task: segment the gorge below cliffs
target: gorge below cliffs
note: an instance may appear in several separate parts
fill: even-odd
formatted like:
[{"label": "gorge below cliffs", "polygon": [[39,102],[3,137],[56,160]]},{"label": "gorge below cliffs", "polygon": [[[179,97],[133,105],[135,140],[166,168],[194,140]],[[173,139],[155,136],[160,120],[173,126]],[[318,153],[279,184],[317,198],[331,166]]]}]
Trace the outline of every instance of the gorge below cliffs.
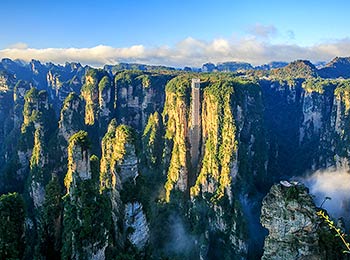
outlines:
[{"label": "gorge below cliffs", "polygon": [[[341,241],[329,243],[334,234],[324,225],[316,213],[323,203],[331,217],[345,219],[341,222],[348,226],[350,211],[349,185],[335,186],[349,179],[350,165],[350,83],[346,73],[336,74],[336,62],[344,58],[337,58],[320,70],[307,61],[295,61],[284,67],[270,70],[248,70],[232,72],[206,72],[199,73],[156,67],[129,69],[111,65],[98,69],[73,63],[63,65],[45,64],[35,61],[28,63],[3,59],[0,64],[0,177],[0,219],[10,219],[0,225],[0,258],[35,259],[261,259],[347,259]],[[328,173],[322,182],[339,175],[327,188],[321,188],[318,177],[326,168]],[[336,211],[330,202],[322,200],[330,195],[342,209]],[[303,181],[315,197],[311,196]],[[287,187],[277,183],[288,183]]]}]

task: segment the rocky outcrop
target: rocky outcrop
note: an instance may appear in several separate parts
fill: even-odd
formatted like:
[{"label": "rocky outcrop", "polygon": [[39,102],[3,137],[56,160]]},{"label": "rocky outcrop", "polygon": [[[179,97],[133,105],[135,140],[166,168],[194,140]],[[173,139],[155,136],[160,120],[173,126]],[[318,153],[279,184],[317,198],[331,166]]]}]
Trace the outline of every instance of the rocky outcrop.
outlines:
[{"label": "rocky outcrop", "polygon": [[[166,101],[163,116],[166,132],[165,163],[169,157],[167,172],[167,180],[165,184],[165,200],[171,203],[173,195],[177,190],[189,195],[192,202],[190,212],[193,221],[201,223],[201,227],[195,228],[197,234],[200,238],[199,247],[224,247],[228,257],[237,257],[243,259],[247,257],[248,247],[246,240],[247,228],[244,222],[244,215],[240,207],[237,195],[240,190],[253,190],[266,181],[267,148],[264,140],[263,115],[263,107],[261,95],[258,85],[248,81],[237,81],[226,79],[206,79],[201,82],[200,109],[201,130],[200,152],[198,165],[190,165],[190,147],[192,143],[190,131],[192,119],[191,104],[194,98],[190,96],[190,77],[177,77],[168,83],[166,93]],[[230,243],[222,244],[221,241],[215,241],[218,234],[225,237]],[[202,253],[200,254],[203,259],[214,257],[212,252]],[[215,257],[225,257],[218,253]]]},{"label": "rocky outcrop", "polygon": [[81,93],[81,94],[84,99],[86,104],[85,109],[85,124],[90,125],[94,125],[98,118],[98,84],[99,78],[95,78],[97,77],[97,72],[94,70],[89,70],[85,78],[85,83],[82,88]]},{"label": "rocky outcrop", "polygon": [[114,185],[119,185],[125,181],[136,178],[138,174],[138,160],[135,149],[135,134],[133,129],[125,125],[121,125],[117,126],[116,121],[112,120],[109,126],[106,134],[102,141],[101,175],[101,186],[108,188],[117,187]]},{"label": "rocky outcrop", "polygon": [[47,184],[49,176],[46,176],[48,172],[44,170],[47,166],[48,162],[47,148],[45,150],[44,131],[42,127],[38,127],[35,132],[34,137],[34,147],[32,152],[32,156],[30,162],[30,195],[34,203],[34,207],[37,209],[42,206],[45,198],[45,185]]},{"label": "rocky outcrop", "polygon": [[[26,93],[23,114],[23,123],[21,127],[21,133],[19,143],[18,158],[20,163],[20,167],[17,171],[17,175],[24,177],[28,172],[29,167],[30,169],[30,175],[33,191],[34,193],[43,195],[44,188],[48,181],[44,173],[48,160],[46,149],[47,144],[50,137],[54,132],[56,128],[54,111],[49,104],[47,93],[46,91],[39,91],[33,87]],[[44,197],[39,199],[41,205]]]},{"label": "rocky outcrop", "polygon": [[303,121],[300,128],[300,134],[299,138],[301,142],[309,140],[315,136],[319,136],[321,130],[323,126],[323,107],[319,105],[326,105],[323,99],[324,95],[317,95],[317,93],[311,92],[305,92],[304,97],[302,108],[303,116]]},{"label": "rocky outcrop", "polygon": [[44,90],[46,86],[45,87],[45,82],[47,71],[48,73],[48,68],[43,64],[40,61],[32,59],[29,63],[28,66],[30,74],[31,74],[33,85],[37,88],[41,90]]},{"label": "rocky outcrop", "polygon": [[302,156],[298,160],[304,169],[309,169],[314,170],[331,166],[333,158],[330,158],[331,146],[328,135],[331,129],[330,126],[334,101],[334,92],[335,86],[332,82],[320,80],[308,79],[302,83],[301,101],[301,108],[302,112],[299,130],[299,150],[319,150],[318,154],[324,154],[322,158],[316,155],[318,153],[309,153]]},{"label": "rocky outcrop", "polygon": [[[142,65],[122,64],[102,70],[84,68],[79,64],[70,63],[63,66],[34,61],[26,63],[4,59],[0,64],[0,155],[0,193],[16,190],[27,193],[33,202],[33,215],[45,208],[45,187],[52,173],[58,177],[57,186],[61,183],[65,172],[68,192],[64,197],[64,215],[58,202],[54,211],[49,205],[47,212],[57,211],[51,223],[55,222],[55,230],[62,228],[60,216],[64,216],[64,237],[50,236],[63,243],[62,258],[104,258],[106,252],[116,258],[125,253],[171,257],[167,244],[177,244],[166,241],[172,236],[174,225],[169,221],[175,214],[175,219],[180,219],[183,233],[190,233],[184,243],[189,245],[183,254],[189,258],[214,259],[250,259],[250,252],[261,245],[248,247],[248,241],[255,237],[256,230],[250,223],[252,219],[258,222],[259,203],[273,182],[284,176],[299,175],[309,170],[329,167],[349,169],[350,155],[350,81],[342,79],[327,80],[313,77],[319,72],[309,62],[299,61],[274,71],[246,72],[244,77],[227,74],[192,74],[185,72],[155,71]],[[192,77],[200,78],[197,106],[190,85]],[[85,137],[68,140],[80,130],[86,130],[92,138],[91,146],[84,142]],[[35,215],[26,218],[32,226],[29,230],[39,239],[39,234],[34,234],[40,226]],[[58,112],[62,107],[58,129],[52,106]],[[131,252],[127,237],[141,252]],[[58,188],[52,201],[59,201],[62,196]],[[122,71],[122,68],[139,68],[145,71]],[[90,157],[90,148],[102,158]],[[296,210],[292,202],[286,202],[289,210]],[[194,125],[198,126],[198,134],[193,134]],[[250,78],[259,74],[259,82]],[[61,251],[59,241],[54,252]],[[193,121],[194,109],[199,119]],[[27,244],[27,248],[36,248],[37,245]],[[142,132],[142,147],[138,136]],[[126,125],[134,126],[136,132]]]},{"label": "rocky outcrop", "polygon": [[121,188],[121,182],[119,172],[117,168],[117,160],[120,160],[121,155],[118,156],[116,159],[114,153],[115,146],[115,142],[118,140],[115,140],[115,134],[117,126],[116,120],[112,120],[108,128],[107,132],[102,141],[102,150],[101,165],[100,188],[102,190],[112,190],[119,191]]},{"label": "rocky outcrop", "polygon": [[30,88],[30,84],[27,82],[20,80],[19,80],[15,86],[14,89],[14,97],[13,97],[15,105],[14,110],[14,129],[19,129],[21,125],[23,122],[23,111],[25,100],[25,95]]},{"label": "rocky outcrop", "polygon": [[114,234],[117,244],[121,245],[124,243],[121,235],[122,231],[117,223],[123,218],[122,205],[120,197],[120,192],[122,189],[122,183],[129,180],[135,180],[138,174],[138,160],[135,153],[134,134],[133,130],[129,127],[122,125],[117,126],[116,120],[112,120],[108,127],[108,130],[102,141],[102,154],[100,168],[100,190],[111,203],[111,211],[113,223]]},{"label": "rocky outcrop", "polygon": [[292,82],[284,81],[261,81],[260,84],[263,96],[264,112],[264,118],[266,129],[266,137],[269,144],[269,149],[268,172],[272,172],[276,176],[271,176],[272,182],[274,177],[285,176],[297,173],[291,173],[295,168],[298,153],[299,133],[303,131],[299,128],[302,121],[302,105],[301,101],[302,91],[301,85],[302,80],[293,80]]},{"label": "rocky outcrop", "polygon": [[[199,192],[213,194],[216,200],[220,199],[226,194],[232,200],[232,193],[231,189],[232,177],[236,177],[237,173],[237,167],[233,167],[235,164],[237,153],[236,126],[234,122],[232,110],[231,97],[233,90],[232,84],[229,88],[220,90],[223,94],[221,99],[210,93],[210,86],[204,92],[202,117],[203,137],[203,146],[202,150],[204,151],[201,168],[195,184],[191,189],[191,197],[198,196]],[[222,114],[222,119],[218,116]]]},{"label": "rocky outcrop", "polygon": [[177,189],[183,192],[189,191],[192,198],[202,194],[210,194],[214,200],[219,200],[226,194],[231,201],[232,197],[232,186],[240,172],[245,173],[240,177],[251,184],[256,185],[266,180],[267,147],[265,140],[263,124],[263,105],[259,86],[251,82],[242,82],[230,80],[205,81],[201,84],[205,86],[202,90],[203,94],[200,99],[201,107],[200,117],[201,123],[200,160],[197,167],[189,164],[191,137],[189,132],[192,114],[190,108],[190,89],[189,78],[179,77],[170,81],[167,86],[165,106],[163,116],[166,132],[165,136],[171,151],[164,150],[166,155],[170,158],[167,173],[167,181],[165,185],[166,195],[166,200],[169,201],[171,191]]},{"label": "rocky outcrop", "polygon": [[79,132],[75,134],[71,137],[69,141],[68,152],[68,165],[69,165],[67,174],[65,178],[65,185],[69,194],[71,191],[76,189],[78,184],[83,181],[91,179],[92,177],[90,162],[89,139],[88,141],[87,133],[83,131],[79,131]]},{"label": "rocky outcrop", "polygon": [[188,97],[190,89],[189,79],[185,77],[185,79],[177,77],[169,82],[167,86],[166,99],[163,114],[163,119],[165,123],[165,128],[166,130],[165,137],[167,141],[166,145],[171,147],[170,155],[166,155],[170,158],[167,173],[167,181],[165,184],[165,200],[169,203],[172,190],[179,190],[185,193],[188,189],[189,167],[187,160],[188,155],[189,157],[189,149],[187,141],[188,125],[189,120],[188,116],[189,112],[189,101]]},{"label": "rocky outcrop", "polygon": [[57,113],[61,110],[61,107],[68,95],[72,92],[79,93],[82,86],[83,78],[85,74],[85,69],[78,63],[66,63],[64,66],[49,64],[49,70],[46,76],[47,86],[47,90],[51,99],[53,103],[54,108]]},{"label": "rocky outcrop", "polygon": [[[3,162],[0,167],[0,179],[3,171],[6,171],[7,165],[13,165],[12,169],[15,168],[15,163],[18,152],[18,147],[17,146],[19,137],[21,132],[20,130],[23,120],[24,97],[26,92],[28,91],[30,87],[28,83],[20,80],[15,84],[14,78],[10,75],[4,74],[0,72],[0,147],[0,160]],[[0,180],[0,191],[2,190],[1,186],[7,186],[10,181],[8,180]],[[20,178],[14,174],[13,182],[14,186]]]},{"label": "rocky outcrop", "polygon": [[307,188],[300,184],[291,184],[287,182],[282,182],[285,184],[278,184],[273,186],[263,201],[260,220],[263,226],[268,229],[269,233],[265,240],[263,259],[269,260],[278,259],[312,259],[324,259],[320,253],[318,229],[320,221],[316,213],[317,209]]},{"label": "rocky outcrop", "polygon": [[99,91],[99,100],[100,116],[99,114],[100,120],[100,125],[105,129],[107,126],[114,113],[114,87],[113,82],[110,78],[110,77],[106,75],[101,80],[98,85]]},{"label": "rocky outcrop", "polygon": [[138,131],[142,131],[146,125],[149,115],[157,111],[162,111],[164,105],[165,95],[165,84],[174,76],[170,75],[144,72],[126,71],[117,74],[115,78],[116,96],[117,101],[116,106],[118,117],[118,122],[120,123],[129,125]]},{"label": "rocky outcrop", "polygon": [[307,78],[309,79],[303,79],[284,81],[260,81],[263,92],[265,111],[265,119],[267,131],[267,139],[269,143],[269,153],[270,153],[268,165],[269,171],[274,173],[277,180],[279,176],[298,175],[304,173],[305,171],[331,167],[345,169],[349,172],[350,151],[348,150],[350,137],[348,128],[350,103],[349,102],[349,93],[350,85],[348,80],[332,80]]},{"label": "rocky outcrop", "polygon": [[63,240],[62,259],[105,259],[105,251],[109,242],[109,228],[108,224],[111,216],[107,209],[108,204],[99,193],[98,178],[98,173],[90,164],[90,160],[89,141],[86,132],[80,131],[70,138],[68,150],[68,171],[64,181],[67,191],[64,203],[64,210],[63,227],[64,225]]},{"label": "rocky outcrop", "polygon": [[[93,126],[93,125],[102,127],[106,127],[109,121],[113,111],[112,110],[114,103],[113,86],[111,81],[107,73],[102,70],[93,69],[89,69],[85,76],[85,84],[82,86],[81,93],[86,103],[85,108],[85,124]],[[99,121],[101,117],[101,121]]]},{"label": "rocky outcrop", "polygon": [[127,233],[127,239],[139,250],[143,250],[146,245],[150,237],[149,226],[144,212],[142,208],[142,204],[138,202],[130,202],[125,205],[125,215],[124,219]]},{"label": "rocky outcrop", "polygon": [[160,167],[161,163],[164,143],[163,136],[163,130],[162,119],[159,113],[155,111],[155,113],[150,115],[147,124],[143,133],[142,138],[144,154],[146,161],[147,165],[152,168]]},{"label": "rocky outcrop", "polygon": [[349,172],[350,170],[350,152],[349,148],[350,142],[350,132],[348,127],[350,120],[350,104],[349,100],[350,94],[350,81],[340,81],[335,82],[337,83],[334,93],[333,106],[330,122],[330,127],[325,131],[324,135],[324,139],[327,140],[326,147],[330,148],[328,153],[332,163],[332,165],[339,169],[344,169]]},{"label": "rocky outcrop", "polygon": [[83,102],[79,96],[75,92],[71,92],[65,100],[62,109],[60,113],[60,119],[58,123],[57,142],[57,150],[56,154],[57,162],[56,161],[55,171],[63,175],[67,172],[68,152],[68,148],[69,138],[76,133],[81,130],[87,129],[84,122],[84,107]]},{"label": "rocky outcrop", "polygon": [[82,78],[85,73],[85,69],[78,63],[67,63],[63,66],[50,63],[43,64],[36,60],[32,60],[28,65],[24,64],[19,64],[20,68],[16,68],[22,72],[22,73],[17,74],[18,78],[26,80],[32,82],[35,87],[40,90],[46,90],[50,98],[54,109],[57,116],[65,99],[69,93],[73,91],[78,93],[82,85]]},{"label": "rocky outcrop", "polygon": [[76,93],[73,92],[68,95],[69,96],[65,99],[63,107],[60,114],[59,129],[58,136],[62,138],[65,142],[62,145],[66,147],[71,136],[80,130],[84,129],[85,125],[84,124],[84,109],[82,101]]}]

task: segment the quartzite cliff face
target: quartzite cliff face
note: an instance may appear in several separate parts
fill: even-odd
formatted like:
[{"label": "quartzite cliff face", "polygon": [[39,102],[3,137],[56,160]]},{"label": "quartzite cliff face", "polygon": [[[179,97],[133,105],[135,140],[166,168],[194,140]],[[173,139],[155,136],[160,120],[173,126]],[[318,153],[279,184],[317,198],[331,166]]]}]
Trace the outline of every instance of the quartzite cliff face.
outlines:
[{"label": "quartzite cliff face", "polygon": [[[195,228],[196,234],[199,238],[199,248],[206,248],[218,246],[225,248],[223,253],[199,250],[202,259],[210,259],[214,257],[229,257],[244,258],[248,254],[247,231],[240,206],[238,194],[243,191],[248,192],[257,182],[263,182],[266,176],[267,150],[263,140],[264,136],[263,121],[262,94],[257,84],[247,81],[241,81],[225,78],[218,80],[214,78],[203,82],[198,99],[201,106],[199,117],[200,122],[199,127],[199,160],[196,165],[191,165],[191,145],[198,141],[193,139],[193,116],[199,116],[194,113],[193,102],[197,102],[191,94],[191,83],[188,77],[178,77],[169,82],[167,86],[165,107],[163,114],[166,132],[165,154],[170,158],[167,168],[167,180],[165,184],[165,201],[171,201],[173,193],[180,191],[185,196],[189,196],[192,204],[189,210],[193,222],[201,223],[201,228]],[[227,240],[219,241],[213,242],[218,236]],[[208,215],[203,215],[203,211],[207,211]]]},{"label": "quartzite cliff face", "polygon": [[[127,257],[137,259],[155,259],[163,257],[187,259],[248,259],[261,257],[262,249],[254,240],[262,200],[274,182],[312,170],[328,167],[349,169],[350,147],[349,111],[350,107],[350,80],[337,78],[334,69],[339,65],[346,66],[347,60],[337,59],[319,71],[308,61],[296,61],[285,67],[266,71],[249,71],[237,73],[192,73],[177,71],[162,67],[122,64],[95,69],[75,63],[67,63],[63,66],[32,61],[27,64],[5,59],[0,62],[0,157],[3,163],[0,167],[0,194],[16,191],[23,194],[26,211],[25,222],[26,256],[54,258],[59,255],[64,259],[111,259]],[[264,258],[299,256],[322,257],[330,252],[324,245],[326,240],[315,233],[315,208],[304,187],[298,186],[287,188],[278,185],[273,187],[263,202],[261,221],[270,232],[265,243]],[[220,70],[229,70],[238,64],[217,65]],[[294,231],[298,234],[299,242],[294,241]],[[246,64],[240,64],[246,68],[252,68]]]},{"label": "quartzite cliff face", "polygon": [[321,220],[316,214],[317,210],[311,196],[309,194],[307,188],[301,185],[294,185],[287,187],[279,184],[273,186],[268,194],[263,200],[261,212],[261,222],[264,227],[268,229],[270,235],[265,239],[264,254],[262,259],[325,259],[321,254],[319,242],[320,238],[318,233]]},{"label": "quartzite cliff face", "polygon": [[107,209],[107,202],[99,195],[98,176],[99,174],[93,166],[95,160],[90,155],[88,134],[82,130],[70,137],[68,149],[68,170],[64,181],[66,190],[64,205],[63,224],[63,238],[62,259],[105,259],[106,249],[109,242],[109,233],[110,213],[105,211]]},{"label": "quartzite cliff face", "polygon": [[323,212],[340,232],[344,232],[344,224],[342,220],[335,221],[330,218],[324,210],[316,207],[312,197],[309,193],[309,191],[303,184],[295,182],[281,181],[281,184],[273,185],[271,189],[262,201],[261,215],[260,219],[262,224],[268,231],[268,235],[265,239],[263,259],[344,259],[348,259],[347,255],[343,253],[345,247],[341,242],[341,240],[329,226],[326,220],[320,216],[319,212]]}]

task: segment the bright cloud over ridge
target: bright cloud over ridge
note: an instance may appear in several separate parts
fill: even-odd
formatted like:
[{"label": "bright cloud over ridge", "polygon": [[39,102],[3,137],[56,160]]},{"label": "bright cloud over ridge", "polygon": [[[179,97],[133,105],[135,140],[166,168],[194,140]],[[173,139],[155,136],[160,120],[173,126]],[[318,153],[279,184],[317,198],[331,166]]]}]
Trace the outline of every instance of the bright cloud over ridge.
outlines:
[{"label": "bright cloud over ridge", "polygon": [[[73,61],[94,66],[101,66],[105,64],[113,64],[121,62],[131,62],[164,65],[180,67],[185,66],[200,66],[204,63],[208,62],[243,61],[258,65],[274,61],[291,61],[299,59],[307,59],[313,61],[328,61],[337,56],[350,56],[350,38],[346,38],[322,43],[306,47],[288,43],[273,44],[252,35],[236,40],[230,40],[222,38],[218,38],[211,41],[204,41],[189,37],[179,42],[172,47],[167,46],[163,46],[148,48],[142,45],[138,45],[122,48],[117,48],[104,45],[100,45],[89,48],[45,48],[41,49],[28,47],[25,43],[18,43],[4,49],[0,50],[0,58],[21,59],[27,61],[35,59],[45,62],[63,63],[67,61]],[[255,34],[266,35],[274,31],[273,28],[257,26]]]}]

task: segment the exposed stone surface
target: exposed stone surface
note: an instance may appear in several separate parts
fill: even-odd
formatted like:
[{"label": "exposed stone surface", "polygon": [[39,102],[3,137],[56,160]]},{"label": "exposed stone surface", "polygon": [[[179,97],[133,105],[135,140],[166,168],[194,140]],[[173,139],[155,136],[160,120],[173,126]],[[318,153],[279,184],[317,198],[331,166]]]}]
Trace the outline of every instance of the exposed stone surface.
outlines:
[{"label": "exposed stone surface", "polygon": [[315,93],[310,93],[306,92],[304,96],[303,107],[302,109],[303,113],[303,120],[302,124],[300,128],[300,141],[303,141],[303,139],[310,139],[315,135],[319,135],[321,129],[323,125],[323,120],[322,120],[324,104],[325,104],[324,100],[318,100],[318,98],[324,98],[319,96]]},{"label": "exposed stone surface", "polygon": [[[191,207],[191,216],[196,220],[192,221],[201,223],[200,232],[202,238],[198,242],[198,247],[203,249],[200,253],[201,259],[210,259],[214,257],[228,257],[242,259],[247,257],[248,249],[246,225],[243,220],[244,216],[234,193],[238,179],[249,187],[262,183],[266,177],[266,170],[267,158],[263,132],[261,126],[263,118],[263,108],[260,89],[258,85],[244,82],[227,80],[217,81],[204,81],[200,90],[201,94],[199,98],[200,106],[200,113],[192,113],[195,96],[191,96],[190,78],[178,77],[168,83],[166,93],[166,100],[163,115],[166,132],[165,159],[169,161],[167,173],[165,201],[172,201],[171,194],[177,190],[186,194],[190,189]],[[201,124],[200,135],[198,164],[190,165],[190,152],[193,142],[190,129],[193,123],[192,117],[198,117]],[[208,250],[205,256],[204,249],[211,246],[225,248],[226,255]],[[217,240],[217,236],[225,237],[225,242]],[[203,210],[208,216],[204,219]],[[245,171],[244,175],[238,176]]]},{"label": "exposed stone surface", "polygon": [[120,170],[120,174],[122,182],[123,182],[129,179],[134,179],[137,177],[138,173],[138,159],[135,152],[135,148],[134,144],[130,144],[129,143],[125,144],[125,153],[124,160],[119,164]]},{"label": "exposed stone surface", "polygon": [[[105,251],[109,243],[109,232],[107,228],[107,220],[111,218],[110,212],[106,212],[106,203],[99,193],[98,181],[96,177],[97,172],[93,172],[90,162],[89,140],[86,132],[80,131],[70,138],[68,150],[68,171],[64,180],[67,191],[65,199],[63,220],[64,224],[64,229],[63,238],[65,242],[62,251],[62,259],[105,259]],[[82,236],[82,230],[88,235]]]},{"label": "exposed stone surface", "polygon": [[188,120],[187,116],[189,108],[184,96],[179,95],[171,92],[167,92],[165,107],[164,111],[164,115],[167,119],[166,126],[166,138],[172,140],[172,152],[167,175],[168,175],[167,181],[165,185],[166,193],[166,200],[169,201],[170,199],[170,194],[172,190],[179,190],[183,192],[188,189],[188,165],[186,159],[188,147],[186,147],[186,141],[188,129]]},{"label": "exposed stone surface", "polygon": [[74,153],[73,151],[71,157],[73,158],[72,163],[70,169],[73,172],[77,173],[77,176],[82,180],[90,179],[91,177],[91,172],[89,158],[90,158],[88,150],[81,149],[77,148],[79,149],[74,149]]},{"label": "exposed stone surface", "polygon": [[[70,193],[72,189],[76,189],[78,184],[83,181],[91,179],[92,176],[90,162],[90,151],[85,143],[87,138],[87,134],[87,133],[81,131],[71,137],[68,149],[68,170],[67,174],[65,178],[65,185],[67,188],[68,193]],[[75,137],[78,135],[84,133],[86,134],[82,137],[86,139],[83,139],[82,141]]]},{"label": "exposed stone surface", "polygon": [[109,76],[104,76],[99,83],[99,105],[100,113],[100,124],[104,129],[108,124],[109,122],[114,111],[113,112],[114,98],[114,87],[111,80]]},{"label": "exposed stone surface", "polygon": [[118,102],[116,102],[116,110],[119,115],[118,122],[132,126],[135,130],[142,131],[146,125],[149,116],[156,111],[162,111],[164,105],[165,95],[165,86],[168,80],[172,78],[172,75],[164,75],[156,73],[152,73],[132,71],[126,71],[117,74],[115,78],[116,98]]},{"label": "exposed stone surface", "polygon": [[24,101],[26,92],[30,89],[30,84],[21,80],[19,81],[18,81],[14,89],[14,104],[15,102],[14,116],[13,121],[14,119],[14,129],[19,129],[20,126],[23,122],[23,113]]},{"label": "exposed stone surface", "polygon": [[37,208],[41,207],[43,204],[45,197],[45,190],[43,184],[42,184],[38,182],[32,182],[31,185],[31,190],[30,194],[32,198],[34,203],[34,207]]},{"label": "exposed stone surface", "polygon": [[69,139],[72,135],[80,130],[84,128],[84,119],[83,121],[84,116],[83,111],[84,113],[82,102],[78,95],[74,93],[70,93],[70,95],[66,99],[63,107],[61,113],[59,124],[59,131],[58,135],[63,137],[67,144],[68,144]]},{"label": "exposed stone surface", "polygon": [[269,233],[265,240],[263,260],[269,260],[280,259],[289,260],[302,259],[319,260],[324,258],[320,255],[318,228],[320,221],[316,213],[317,209],[306,187],[299,184],[288,187],[278,184],[273,186],[270,191],[264,199],[261,211],[261,222],[264,227],[268,229]]},{"label": "exposed stone surface", "polygon": [[45,168],[48,164],[47,153],[44,142],[44,133],[42,127],[39,127],[35,132],[34,142],[34,146],[30,163],[30,179],[31,183],[30,186],[31,190],[30,191],[30,195],[34,203],[34,207],[37,208],[41,207],[44,201],[45,197],[45,188],[47,176],[45,176]]},{"label": "exposed stone surface", "polygon": [[138,160],[135,153],[135,148],[132,129],[124,125],[117,126],[116,120],[112,120],[108,127],[108,130],[102,141],[102,153],[100,171],[101,171],[100,180],[100,191],[107,196],[111,203],[111,212],[113,221],[114,235],[116,238],[119,245],[123,244],[123,240],[121,235],[121,231],[118,223],[123,217],[121,205],[120,193],[123,181],[129,180],[130,178],[135,179],[138,173]]},{"label": "exposed stone surface", "polygon": [[[70,192],[64,197],[66,210],[62,215],[71,214],[71,223],[65,218],[64,228],[70,225],[62,242],[75,246],[64,252],[75,251],[71,258],[101,259],[105,257],[105,251],[124,254],[129,248],[123,248],[127,239],[124,220],[133,215],[137,216],[137,222],[129,226],[134,236],[129,240],[143,251],[147,224],[149,229],[149,249],[152,254],[167,247],[159,243],[166,235],[159,235],[164,224],[165,231],[173,226],[167,222],[168,214],[179,214],[189,235],[195,237],[191,251],[202,259],[249,258],[248,242],[255,234],[246,228],[252,218],[257,222],[258,216],[248,214],[238,199],[242,194],[254,202],[255,213],[262,196],[274,181],[280,178],[326,167],[350,169],[350,81],[342,79],[329,80],[309,77],[317,74],[315,68],[303,61],[296,62],[282,70],[277,70],[269,76],[258,76],[258,81],[252,79],[250,72],[243,76],[228,74],[191,74],[167,71],[128,71],[84,68],[79,64],[70,63],[65,65],[41,64],[37,61],[27,63],[5,59],[0,64],[0,160],[0,193],[15,190],[29,193],[37,209],[42,206],[49,174],[54,173],[61,179],[68,169],[67,187]],[[302,204],[293,198],[273,208],[273,199],[266,203],[266,226],[271,228],[270,237],[266,241],[268,258],[275,253],[281,258],[306,254],[308,250],[314,251],[318,239],[314,236],[312,223],[313,215],[304,213],[313,207]],[[69,150],[70,161],[67,160],[69,138],[81,129],[88,131],[94,141],[90,148],[98,155],[102,154],[100,166],[98,157],[91,159],[88,145],[76,145]],[[194,106],[189,82],[194,75],[201,79],[199,106]],[[193,109],[198,110],[198,141],[193,142],[191,135]],[[139,133],[143,131],[149,118],[153,123],[144,134],[142,147],[129,126],[133,126]],[[62,106],[60,122],[47,113],[54,106],[57,115]],[[35,134],[42,126],[42,140],[36,140]],[[98,215],[104,203],[109,209]],[[33,235],[38,224],[33,217]],[[190,153],[192,147],[199,157],[192,160],[194,152]],[[107,126],[111,118],[115,119],[106,133]],[[144,154],[149,163],[142,165]],[[273,248],[279,242],[284,249]],[[78,241],[86,238],[82,248]],[[176,76],[175,84],[167,81]],[[76,236],[83,229],[81,239]],[[145,213],[151,212],[146,222]],[[108,223],[108,227],[102,227],[103,223]],[[104,215],[108,220],[102,221]],[[63,224],[57,223],[59,229]]]},{"label": "exposed stone surface", "polygon": [[125,205],[125,222],[127,233],[129,228],[132,230],[128,234],[128,238],[130,242],[140,250],[144,248],[148,241],[150,236],[149,232],[149,228],[145,214],[142,208],[142,204],[138,202],[130,202]]},{"label": "exposed stone surface", "polygon": [[112,120],[108,128],[108,130],[102,142],[101,174],[102,187],[115,188],[115,184],[120,186],[120,181],[123,182],[129,179],[135,179],[138,174],[138,159],[136,155],[134,139],[133,132],[132,128],[122,125],[117,126],[116,121]]},{"label": "exposed stone surface", "polygon": [[65,66],[56,66],[52,64],[50,66],[46,76],[46,82],[50,98],[53,100],[53,105],[56,112],[58,114],[67,96],[72,92],[80,93],[79,92],[82,86],[83,77],[85,73],[85,69],[78,63],[66,63]]}]

